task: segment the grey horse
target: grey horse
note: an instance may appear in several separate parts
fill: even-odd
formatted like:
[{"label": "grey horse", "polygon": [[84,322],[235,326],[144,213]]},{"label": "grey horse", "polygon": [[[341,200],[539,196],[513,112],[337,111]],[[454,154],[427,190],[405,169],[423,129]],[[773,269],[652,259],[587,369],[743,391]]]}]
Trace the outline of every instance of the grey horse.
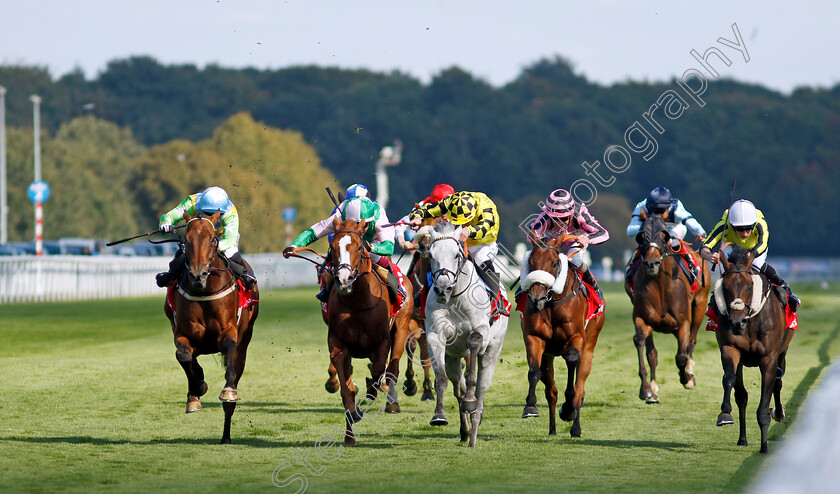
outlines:
[{"label": "grey horse", "polygon": [[[428,349],[435,374],[435,387],[437,403],[431,425],[447,425],[442,399],[447,387],[447,379],[453,383],[455,396],[458,402],[461,422],[460,432],[461,442],[468,442],[474,448],[483,413],[485,395],[490,385],[495,367],[501,351],[510,317],[504,315],[491,324],[490,314],[491,298],[474,265],[467,257],[463,244],[458,240],[461,229],[447,222],[440,222],[434,227],[421,227],[417,236],[430,236],[430,262],[433,281],[430,288],[426,311]],[[465,359],[467,368],[466,378],[463,371]]]}]

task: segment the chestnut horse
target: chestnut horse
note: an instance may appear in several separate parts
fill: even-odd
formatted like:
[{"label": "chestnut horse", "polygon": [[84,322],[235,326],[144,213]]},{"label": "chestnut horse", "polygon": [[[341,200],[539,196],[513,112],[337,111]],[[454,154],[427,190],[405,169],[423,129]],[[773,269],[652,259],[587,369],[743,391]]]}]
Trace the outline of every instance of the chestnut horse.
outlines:
[{"label": "chestnut horse", "polygon": [[355,444],[356,440],[351,425],[362,419],[363,410],[358,408],[355,400],[357,389],[352,380],[352,358],[365,358],[370,359],[372,379],[368,379],[366,399],[375,402],[379,389],[388,393],[386,412],[399,413],[396,386],[399,370],[399,361],[405,348],[413,302],[410,284],[404,279],[408,296],[394,319],[390,319],[391,303],[387,287],[375,270],[363,238],[368,224],[349,219],[342,222],[336,218],[334,222],[335,234],[331,242],[331,253],[335,279],[329,298],[328,331],[328,346],[332,365],[337,371],[346,420],[345,444]]},{"label": "chestnut horse", "polygon": [[594,349],[605,320],[604,311],[585,322],[588,303],[579,275],[569,265],[567,256],[562,253],[559,247],[567,237],[539,240],[533,230],[530,235],[535,246],[524,261],[528,266],[528,274],[522,282],[522,287],[528,298],[521,322],[529,369],[528,373],[529,389],[522,418],[538,417],[535,390],[539,380],[545,384],[545,394],[549,408],[549,435],[556,435],[555,411],[558,398],[558,392],[554,378],[554,358],[559,355],[565,359],[568,373],[565,397],[559,416],[563,421],[573,421],[570,431],[571,437],[581,437],[580,410],[585,394],[584,384],[591,370]]},{"label": "chestnut horse", "polygon": [[[644,269],[637,269],[633,277],[633,319],[635,327],[634,342],[638,352],[640,385],[639,398],[649,403],[659,403],[658,388],[655,377],[658,360],[658,353],[654,344],[653,332],[670,333],[676,337],[678,344],[676,359],[681,384],[688,390],[695,386],[693,352],[695,347],[698,330],[704,316],[710,282],[710,271],[708,266],[693,250],[687,249],[701,268],[697,289],[693,292],[680,257],[669,247],[670,235],[664,222],[657,216],[648,216],[636,238],[642,258]],[[645,364],[645,353],[650,367],[650,381]]]},{"label": "chestnut horse", "polygon": [[[225,416],[222,444],[230,444],[230,424],[239,396],[236,388],[244,370],[247,348],[252,336],[253,326],[258,314],[258,304],[253,304],[238,312],[240,286],[235,279],[225,258],[219,254],[215,226],[221,212],[208,217],[193,217],[185,212],[184,217],[187,222],[185,237],[186,268],[178,283],[174,296],[174,310],[165,302],[164,311],[171,323],[176,349],[176,358],[185,371],[188,381],[188,391],[186,413],[191,413],[202,409],[200,397],[206,393],[208,387],[204,379],[203,369],[196,360],[199,355],[221,353],[225,363],[225,385],[219,397],[223,404]],[[259,300],[259,291],[255,285],[250,295],[253,300]]]},{"label": "chestnut horse", "polygon": [[[757,413],[757,420],[761,433],[760,453],[768,453],[767,438],[771,414],[776,421],[783,421],[786,412],[779,398],[786,366],[786,354],[794,333],[787,329],[784,307],[773,293],[772,287],[766,277],[754,273],[752,268],[755,252],[734,246],[730,258],[721,253],[720,261],[724,269],[715,291],[715,300],[722,313],[716,333],[724,374],[723,381],[724,395],[716,425],[720,426],[734,423],[731,413],[730,392],[735,387],[735,398],[739,411],[740,434],[737,445],[747,446],[745,418],[748,396],[743,377],[743,366],[759,368],[761,375],[761,392]],[[775,408],[770,408],[771,395],[775,401]]]}]

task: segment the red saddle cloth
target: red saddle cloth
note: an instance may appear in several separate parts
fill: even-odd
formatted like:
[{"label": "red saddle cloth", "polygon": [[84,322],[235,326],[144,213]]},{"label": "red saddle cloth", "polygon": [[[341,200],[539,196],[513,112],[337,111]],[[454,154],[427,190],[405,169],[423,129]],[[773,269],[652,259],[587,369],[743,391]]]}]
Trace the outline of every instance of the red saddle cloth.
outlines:
[{"label": "red saddle cloth", "polygon": [[[635,261],[630,269],[630,279],[625,282],[633,291],[633,277],[641,262],[643,261],[641,257]],[[681,256],[676,258],[687,276],[691,269],[686,260]],[[696,291],[699,287],[700,277],[696,276],[690,288],[692,293]],[[684,244],[681,244],[680,250],[676,253],[681,254],[686,254],[691,255]]]},{"label": "red saddle cloth", "polygon": [[[719,323],[718,315],[710,303],[705,314],[707,317],[706,331],[718,331]],[[798,318],[796,313],[791,311],[789,302],[785,307],[785,312],[786,328],[793,330],[798,329]]]},{"label": "red saddle cloth", "polygon": [[[585,287],[588,293],[586,294],[587,302],[587,310],[585,320],[587,322],[602,312],[603,312],[605,303],[597,294],[593,287],[587,283],[581,280],[581,282]],[[516,310],[523,313],[527,302],[527,292],[522,292],[517,301]]]}]

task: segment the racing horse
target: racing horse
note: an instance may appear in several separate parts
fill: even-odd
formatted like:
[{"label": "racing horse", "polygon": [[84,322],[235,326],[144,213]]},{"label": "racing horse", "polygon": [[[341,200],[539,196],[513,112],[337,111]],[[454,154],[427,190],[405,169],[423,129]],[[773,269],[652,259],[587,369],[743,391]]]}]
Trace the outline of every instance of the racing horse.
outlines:
[{"label": "racing horse", "polygon": [[396,385],[399,373],[399,362],[405,347],[413,304],[410,284],[405,280],[407,296],[399,312],[391,317],[391,302],[387,287],[375,270],[363,237],[368,224],[350,219],[344,221],[334,218],[335,234],[331,242],[331,253],[335,274],[335,281],[329,296],[328,331],[328,346],[332,366],[336,369],[340,387],[340,392],[345,411],[346,426],[345,443],[351,445],[357,442],[351,426],[362,419],[364,410],[356,404],[357,387],[352,383],[352,358],[368,358],[371,362],[371,378],[367,380],[367,410],[375,403],[379,390],[388,393],[385,412],[399,413]]},{"label": "racing horse", "polygon": [[[447,385],[447,378],[452,382],[454,394],[459,404],[460,422],[460,439],[471,447],[475,446],[484,408],[484,397],[490,385],[506,332],[509,318],[504,314],[493,322],[490,317],[492,298],[467,255],[466,247],[458,240],[462,229],[442,220],[434,228],[422,227],[417,236],[430,235],[430,265],[433,281],[427,304],[426,326],[428,347],[435,376],[436,408],[430,424],[440,426],[448,424],[444,411],[443,400]],[[462,361],[466,361],[467,372],[465,378],[462,368]]]},{"label": "racing horse", "polygon": [[[695,347],[698,330],[704,316],[710,283],[710,268],[692,249],[688,249],[700,268],[700,275],[694,292],[687,274],[688,268],[679,256],[671,248],[669,244],[671,237],[665,224],[657,215],[645,216],[642,229],[636,236],[643,266],[637,269],[633,276],[633,310],[632,315],[635,328],[634,342],[638,352],[640,385],[639,398],[647,403],[658,403],[659,399],[656,381],[656,369],[658,362],[658,353],[654,343],[653,332],[670,333],[676,337],[678,344],[676,359],[681,384],[688,390],[695,386],[693,351]],[[650,380],[645,363],[645,354],[650,368]]]},{"label": "racing horse", "polygon": [[[237,387],[244,370],[247,350],[258,313],[258,304],[252,303],[241,309],[239,302],[243,287],[235,278],[225,257],[218,253],[215,225],[221,213],[217,212],[211,216],[191,216],[186,212],[183,217],[187,222],[185,237],[186,268],[178,281],[170,302],[164,303],[164,311],[172,326],[176,351],[176,358],[186,373],[188,384],[186,413],[196,412],[202,408],[200,398],[208,389],[202,368],[196,359],[200,355],[222,353],[225,365],[225,385],[218,398],[223,402],[225,418],[221,444],[231,444],[230,431],[231,419],[239,398]],[[259,300],[259,292],[256,285],[249,295],[253,303]]]},{"label": "racing horse", "polygon": [[[722,253],[719,260],[724,269],[715,291],[715,302],[721,314],[716,336],[720,350],[724,375],[722,380],[724,392],[721,410],[716,425],[720,426],[734,423],[731,413],[730,391],[735,388],[735,400],[739,410],[740,435],[737,444],[743,446],[748,444],[746,434],[746,409],[749,396],[744,385],[743,366],[759,368],[761,375],[761,393],[757,411],[757,420],[761,433],[760,453],[768,453],[767,439],[771,415],[777,422],[785,419],[785,410],[779,398],[786,366],[786,354],[794,332],[789,331],[783,305],[773,294],[772,286],[765,277],[754,273],[752,267],[756,252],[734,246],[729,258]],[[769,408],[771,396],[775,401],[775,408]]]},{"label": "racing horse", "polygon": [[539,380],[545,384],[545,394],[549,408],[549,435],[556,435],[556,422],[555,415],[558,393],[554,377],[554,358],[561,355],[566,362],[568,374],[564,401],[559,414],[563,421],[573,421],[570,431],[571,437],[581,437],[580,410],[585,394],[584,384],[591,370],[595,345],[605,320],[605,310],[586,321],[588,302],[583,284],[574,269],[569,269],[568,257],[559,249],[563,242],[573,236],[568,235],[555,238],[540,240],[534,231],[529,231],[534,248],[523,261],[523,274],[521,286],[528,299],[523,311],[521,324],[527,355],[529,389],[522,418],[538,417],[535,389]]}]

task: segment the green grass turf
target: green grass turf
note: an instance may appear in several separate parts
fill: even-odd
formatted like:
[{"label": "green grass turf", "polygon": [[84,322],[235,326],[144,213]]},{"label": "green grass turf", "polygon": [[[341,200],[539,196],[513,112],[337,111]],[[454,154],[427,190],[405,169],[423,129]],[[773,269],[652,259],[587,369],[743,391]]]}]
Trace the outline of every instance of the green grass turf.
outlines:
[{"label": "green grass turf", "polygon": [[[607,319],[598,344],[581,419],[582,439],[569,438],[569,424],[558,420],[558,435],[550,438],[542,385],[538,386],[539,419],[520,419],[527,388],[527,371],[518,315],[513,316],[489,395],[476,449],[459,445],[457,416],[450,386],[446,399],[448,427],[429,427],[434,404],[401,395],[402,414],[369,416],[358,425],[358,445],[329,451],[338,457],[328,463],[318,458],[314,443],[344,423],[339,397],[323,391],[328,359],[326,332],[311,288],[264,293],[232,426],[233,445],[219,446],[224,414],[217,396],[224,383],[220,357],[200,357],[210,387],[201,412],[185,416],[186,379],[175,358],[170,328],[162,312],[162,297],[111,301],[0,305],[0,369],[5,380],[0,390],[0,492],[33,491],[209,492],[274,490],[271,473],[285,461],[290,464],[276,476],[279,482],[296,473],[307,479],[309,492],[496,492],[742,492],[759,472],[766,457],[758,453],[759,430],[755,420],[759,377],[756,368],[744,370],[750,399],[747,415],[749,447],[737,447],[737,426],[714,427],[722,396],[720,356],[712,333],[701,331],[695,353],[697,388],[685,391],[680,384],[673,358],[677,347],[673,336],[655,334],[661,359],[657,375],[662,403],[648,406],[638,399],[639,383],[629,301],[618,284],[606,284]],[[790,350],[782,395],[788,414],[787,422],[771,426],[770,454],[784,445],[779,440],[796,421],[805,398],[838,353],[840,291],[835,283],[829,290],[804,284],[795,286],[805,302]],[[356,382],[363,384],[367,361],[356,361]],[[308,455],[313,473],[296,463],[296,456]],[[565,363],[557,360],[558,377],[565,379]],[[295,492],[302,484],[295,480],[282,491]]]}]

